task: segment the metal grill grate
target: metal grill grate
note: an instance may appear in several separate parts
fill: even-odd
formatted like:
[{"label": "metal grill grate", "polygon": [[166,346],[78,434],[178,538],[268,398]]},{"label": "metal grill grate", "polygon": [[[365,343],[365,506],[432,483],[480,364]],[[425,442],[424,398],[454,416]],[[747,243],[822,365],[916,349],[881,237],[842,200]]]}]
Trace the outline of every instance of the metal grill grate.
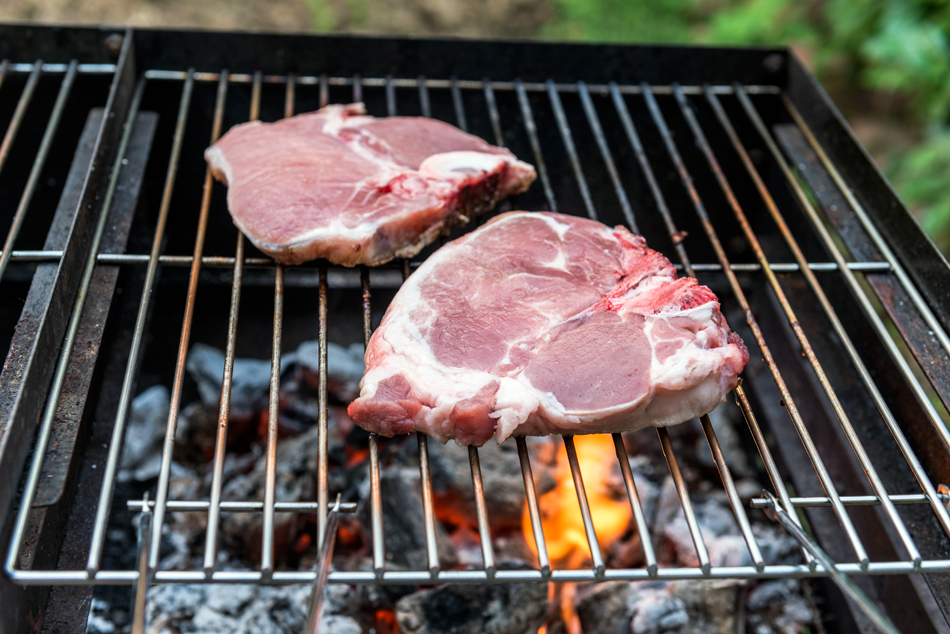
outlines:
[{"label": "metal grill grate", "polygon": [[[762,372],[776,386],[790,423],[824,491],[824,496],[792,496],[774,456],[773,434],[759,423],[765,414],[742,386],[734,394],[778,499],[779,509],[800,526],[798,508],[830,506],[850,553],[836,568],[847,575],[950,572],[950,558],[922,555],[898,505],[929,506],[938,525],[950,536],[949,492],[931,476],[905,435],[904,412],[885,393],[847,325],[852,316],[835,311],[841,287],[853,297],[853,311],[866,319],[946,452],[950,441],[939,396],[944,393],[919,356],[917,361],[934,385],[919,378],[919,370],[892,336],[865,275],[888,275],[907,297],[944,357],[950,352],[950,338],[781,85],[661,85],[374,77],[299,76],[139,69],[28,469],[6,560],[6,574],[18,584],[135,584],[141,578],[149,583],[301,583],[315,580],[315,571],[276,571],[273,559],[275,513],[318,513],[318,536],[322,540],[328,509],[327,373],[328,324],[334,319],[327,292],[336,287],[361,289],[364,341],[369,342],[377,290],[399,284],[418,263],[409,262],[357,273],[316,263],[296,268],[315,276],[321,370],[319,375],[318,499],[306,503],[276,500],[277,435],[285,280],[291,270],[262,257],[246,256],[244,238],[237,231],[233,252],[205,254],[212,200],[224,197],[205,172],[196,230],[178,228],[196,221],[175,189],[185,147],[199,118],[214,142],[224,129],[229,98],[242,100],[249,87],[248,121],[260,118],[265,105],[274,113],[281,99],[284,117],[308,105],[349,99],[386,105],[373,115],[395,115],[397,108],[430,116],[437,110],[455,114],[446,120],[468,131],[473,120],[484,124],[478,131],[500,145],[515,137],[537,168],[540,182],[519,203],[623,224],[675,257],[678,270],[716,287],[724,305],[732,307],[731,325],[751,334],[744,336],[754,356],[762,356]],[[146,268],[84,568],[68,570],[22,569],[18,564],[81,316],[96,265]],[[711,565],[699,524],[667,429],[657,432],[700,563],[698,568],[659,566],[621,435],[613,437],[631,513],[636,521],[646,566],[624,570],[605,567],[571,436],[564,439],[593,565],[580,569],[551,569],[526,439],[516,439],[539,566],[536,570],[498,570],[491,543],[478,449],[468,448],[484,566],[474,570],[440,570],[427,438],[417,434],[428,566],[423,570],[388,570],[384,550],[380,457],[376,435],[369,436],[372,570],[330,573],[330,582],[408,584],[825,576],[824,565],[803,549],[804,564],[766,565],[708,416],[700,422],[753,565],[721,568]],[[120,454],[159,269],[190,268],[155,500],[122,500],[134,512],[148,517],[138,569],[101,568]],[[227,348],[209,499],[174,499],[168,491],[185,365],[205,269],[231,274]],[[274,276],[270,407],[266,433],[266,483],[263,501],[225,500],[222,491],[232,370],[246,270]],[[159,113],[176,117],[150,253],[98,253],[135,117],[147,106],[157,109],[176,94],[175,107]],[[16,250],[17,232],[29,220],[30,199],[73,84],[86,75],[119,75],[124,65],[2,63],[0,81],[12,74],[29,74],[0,150],[0,170],[41,74],[64,77],[19,207],[10,221],[0,262],[0,278],[12,266],[63,262],[69,249]],[[763,289],[799,346],[813,380],[869,481],[871,496],[836,480],[828,465],[841,457],[822,453],[807,420],[816,407],[799,381],[792,386],[778,366],[774,327],[760,327],[761,316],[753,312],[749,289]],[[864,409],[855,415],[812,342],[816,335],[796,314],[803,288],[843,351],[890,435],[886,451],[900,455],[920,487],[895,491],[868,451]],[[790,163],[766,121],[791,120],[832,179],[881,257],[854,261],[842,238],[818,207],[820,196]],[[222,512],[251,512],[264,514],[260,569],[236,572],[216,568],[220,516]],[[158,570],[163,522],[169,512],[196,512],[208,515],[202,568],[193,570]],[[879,506],[900,547],[897,557],[872,561],[848,506]],[[192,255],[164,254],[165,245],[180,243],[170,232],[194,234]],[[752,508],[770,508],[770,497],[752,500]],[[808,255],[825,251],[832,261],[814,261]],[[788,279],[804,281],[790,292]],[[355,511],[355,504],[342,504],[342,511]],[[146,583],[137,584],[143,602]]]}]

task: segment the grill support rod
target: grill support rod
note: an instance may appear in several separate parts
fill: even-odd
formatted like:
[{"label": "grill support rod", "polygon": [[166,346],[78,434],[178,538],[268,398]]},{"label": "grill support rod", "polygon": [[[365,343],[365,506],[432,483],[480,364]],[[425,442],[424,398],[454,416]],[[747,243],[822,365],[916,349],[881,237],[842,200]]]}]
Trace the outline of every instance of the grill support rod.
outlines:
[{"label": "grill support rod", "polygon": [[[222,387],[214,456],[204,559],[203,565],[206,576],[210,578],[213,574],[217,557],[217,536],[220,517],[224,464],[226,452],[231,386],[235,354],[237,328],[243,276],[245,239],[243,233],[238,230],[232,277],[232,287],[224,368],[222,379]],[[261,88],[260,75],[252,85],[251,103],[249,121],[258,120]]]},{"label": "grill support rod", "polygon": [[[207,168],[203,196],[200,209],[197,233],[194,246],[194,261],[191,269],[174,376],[166,432],[163,442],[162,459],[157,488],[154,522],[149,555],[149,569],[154,572],[158,567],[164,517],[169,485],[171,466],[185,367],[193,320],[201,258],[206,234],[208,215],[210,206],[211,178],[210,168]],[[219,87],[216,101],[211,142],[216,141],[220,133],[227,88],[227,75],[222,73],[224,81],[219,81]],[[182,135],[175,140],[180,142],[184,132],[184,125],[181,126]],[[170,197],[171,192],[170,188],[166,190]]]}]

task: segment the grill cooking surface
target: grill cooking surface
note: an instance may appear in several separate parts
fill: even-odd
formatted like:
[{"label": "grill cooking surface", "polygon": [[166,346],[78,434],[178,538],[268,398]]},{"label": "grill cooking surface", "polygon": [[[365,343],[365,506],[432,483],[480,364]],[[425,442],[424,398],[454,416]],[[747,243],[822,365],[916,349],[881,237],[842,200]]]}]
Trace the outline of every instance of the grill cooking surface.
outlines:
[{"label": "grill cooking surface", "polygon": [[[10,59],[0,70],[0,123],[8,127],[0,151],[0,187],[10,194],[0,216],[5,238],[0,265],[1,337],[18,342],[12,328],[30,284],[68,258],[75,271],[64,283],[72,292],[49,291],[63,318],[44,345],[53,396],[39,401],[36,446],[19,450],[25,461],[25,486],[19,494],[9,438],[0,479],[0,502],[17,507],[5,570],[19,584],[131,584],[145,575],[150,583],[263,582],[284,584],[314,581],[315,571],[274,570],[275,513],[316,513],[321,539],[329,506],[326,362],[319,376],[318,495],[312,502],[285,502],[276,495],[280,358],[301,342],[281,340],[287,325],[307,324],[325,362],[327,340],[356,335],[367,341],[394,290],[425,256],[375,269],[343,269],[316,262],[293,268],[276,265],[243,240],[226,213],[225,190],[207,174],[201,151],[231,126],[250,119],[273,120],[333,103],[364,101],[370,114],[434,116],[507,148],[539,170],[535,186],[500,209],[552,210],[625,225],[717,293],[731,326],[741,334],[753,356],[741,387],[724,407],[739,407],[772,491],[752,501],[753,510],[777,504],[785,521],[802,526],[797,509],[825,507],[821,528],[804,527],[835,556],[838,571],[851,575],[950,572],[948,492],[940,483],[950,444],[946,425],[948,339],[938,317],[890,244],[899,239],[864,208],[784,83],[639,83],[635,68],[619,72],[617,80],[519,80],[509,75],[474,80],[470,77],[368,76],[309,73],[229,72],[192,58],[199,71],[132,65],[128,33],[125,52],[114,64]],[[428,566],[415,571],[387,568],[380,482],[380,440],[369,436],[372,570],[331,572],[329,582],[405,584],[781,577],[826,575],[829,571],[807,550],[801,565],[767,565],[743,504],[708,416],[701,425],[753,565],[713,567],[668,430],[656,430],[696,549],[698,568],[659,566],[621,435],[612,438],[646,564],[636,569],[605,567],[584,488],[576,487],[592,566],[551,569],[527,442],[516,438],[539,568],[528,570],[499,570],[493,553],[477,448],[468,448],[484,566],[474,570],[442,570],[439,563],[427,437],[417,435]],[[56,404],[72,396],[77,344],[85,345],[79,315],[102,286],[98,275],[83,275],[89,244],[99,251],[97,268],[135,280],[136,298],[114,297],[130,306],[115,394],[114,428],[110,419],[88,516],[92,520],[73,568],[24,566],[22,556],[32,548],[30,507],[56,504],[46,480],[57,479],[68,490],[80,467],[54,471],[62,436]],[[178,498],[170,490],[176,415],[184,400],[186,353],[196,340],[226,347],[224,385],[209,497]],[[236,355],[272,359],[263,502],[222,496],[231,366]],[[140,365],[171,388],[171,409],[155,498],[112,500],[121,448]],[[42,243],[87,111],[97,105],[121,119],[111,131],[102,123],[97,177],[90,176],[88,239]],[[97,223],[103,200],[117,206],[124,192],[117,184],[136,147],[133,124],[149,111],[159,116],[127,248],[111,248],[109,222]],[[196,512],[208,517],[202,568],[158,570],[163,525],[172,512]],[[263,514],[259,569],[242,571],[216,569],[221,514],[236,512]],[[135,568],[103,569],[109,520],[118,504],[141,516],[142,553]],[[0,402],[6,423],[33,434],[19,403]],[[149,349],[147,343],[172,330],[181,335],[179,348]],[[575,483],[583,482],[572,437],[563,438]],[[70,363],[56,366],[61,338]],[[876,543],[883,532],[894,546],[889,550]],[[345,315],[362,314],[361,328]],[[257,319],[266,301],[270,319]],[[32,125],[22,143],[17,130]]]}]

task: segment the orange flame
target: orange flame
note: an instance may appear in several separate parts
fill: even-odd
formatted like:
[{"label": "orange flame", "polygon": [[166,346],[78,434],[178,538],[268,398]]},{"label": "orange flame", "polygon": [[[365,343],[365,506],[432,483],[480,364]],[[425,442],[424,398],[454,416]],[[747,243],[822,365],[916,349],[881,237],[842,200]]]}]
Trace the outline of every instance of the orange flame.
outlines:
[{"label": "orange flame", "polygon": [[[591,555],[565,446],[560,444],[554,462],[557,485],[538,498],[548,555],[553,568],[575,569],[591,565]],[[610,434],[577,436],[573,439],[592,519],[602,554],[626,531],[632,520],[626,498],[618,497],[612,479],[614,446]],[[564,584],[559,593],[561,613],[569,632],[577,634],[581,631],[579,620],[574,610],[573,600],[575,584]],[[530,548],[537,554],[529,511],[526,506],[522,518],[522,527]]]}]

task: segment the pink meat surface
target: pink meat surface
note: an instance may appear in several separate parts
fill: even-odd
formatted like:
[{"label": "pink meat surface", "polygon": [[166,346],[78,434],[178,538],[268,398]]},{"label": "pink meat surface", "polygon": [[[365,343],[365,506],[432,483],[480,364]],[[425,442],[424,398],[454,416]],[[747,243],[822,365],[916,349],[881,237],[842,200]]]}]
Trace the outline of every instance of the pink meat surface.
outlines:
[{"label": "pink meat surface", "polygon": [[400,289],[371,340],[365,356],[366,369],[359,398],[348,407],[351,418],[365,429],[387,436],[419,430],[443,442],[453,438],[461,445],[481,445],[494,435],[499,443],[512,435],[578,434],[622,431],[677,424],[711,411],[735,385],[749,357],[742,340],[727,326],[714,293],[691,278],[677,278],[672,263],[623,227],[612,229],[593,221],[559,214],[514,212],[499,216],[481,228],[444,246],[424,263]]},{"label": "pink meat surface", "polygon": [[204,153],[215,177],[228,185],[228,206],[235,224],[258,248],[283,263],[294,264],[322,257],[345,266],[381,264],[395,257],[410,257],[437,237],[445,225],[466,220],[493,207],[503,197],[524,191],[536,177],[533,167],[516,159],[508,150],[491,145],[448,124],[432,119],[412,117],[377,118],[366,116],[362,104],[334,105],[273,123],[250,122],[234,127]]}]

